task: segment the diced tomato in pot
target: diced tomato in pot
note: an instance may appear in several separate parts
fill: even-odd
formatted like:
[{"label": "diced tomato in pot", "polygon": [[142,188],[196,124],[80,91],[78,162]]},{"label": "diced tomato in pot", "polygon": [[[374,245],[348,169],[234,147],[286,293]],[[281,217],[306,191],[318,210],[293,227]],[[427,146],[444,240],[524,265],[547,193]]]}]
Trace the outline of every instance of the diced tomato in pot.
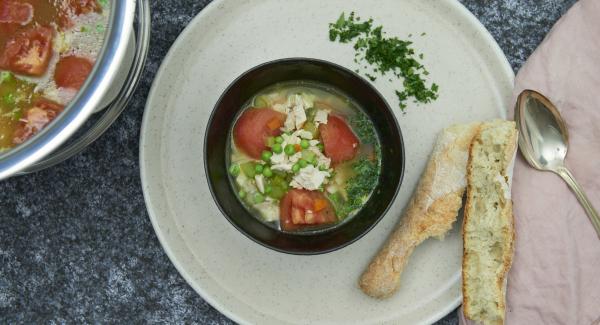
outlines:
[{"label": "diced tomato in pot", "polygon": [[65,88],[70,88],[78,90],[83,85],[93,68],[93,63],[89,59],[75,56],[67,56],[60,59],[56,66],[54,77],[57,86]]},{"label": "diced tomato in pot", "polygon": [[24,2],[12,0],[0,0],[0,23],[7,24],[12,24],[25,25],[32,21],[34,12],[34,8],[31,4]]},{"label": "diced tomato in pot", "polygon": [[319,125],[319,131],[321,140],[324,146],[324,152],[327,157],[331,158],[333,164],[339,163],[353,159],[356,155],[359,149],[359,140],[344,120],[340,117],[329,114],[327,124],[323,124]]},{"label": "diced tomato in pot", "polygon": [[69,0],[69,6],[75,15],[88,14],[92,12],[101,12],[102,8],[100,4],[95,0]]},{"label": "diced tomato in pot", "polygon": [[61,28],[66,29],[73,27],[74,24],[72,20],[74,16],[89,14],[94,12],[97,13],[102,13],[102,7],[97,0],[61,0],[61,5],[62,5],[59,9],[59,16],[58,23]]},{"label": "diced tomato in pot", "polygon": [[276,136],[282,133],[280,129],[283,126],[286,115],[268,108],[252,108],[245,111],[237,121],[233,131],[234,140],[236,145],[245,153],[251,157],[256,159],[260,159],[262,151],[267,150],[266,141],[267,137]]},{"label": "diced tomato in pot", "polygon": [[27,110],[17,126],[13,134],[13,143],[16,145],[24,142],[40,131],[62,112],[63,106],[45,99],[39,99],[32,107]]},{"label": "diced tomato in pot", "polygon": [[335,213],[334,209],[328,199],[320,192],[294,189],[290,189],[280,203],[280,224],[282,229],[288,231],[296,230],[305,226],[313,226],[333,223],[337,221],[337,217]]},{"label": "diced tomato in pot", "polygon": [[52,42],[54,31],[51,27],[37,26],[25,30],[18,33],[8,40],[0,56],[0,69],[10,70],[15,73],[36,76],[41,76],[46,72],[52,53]]}]

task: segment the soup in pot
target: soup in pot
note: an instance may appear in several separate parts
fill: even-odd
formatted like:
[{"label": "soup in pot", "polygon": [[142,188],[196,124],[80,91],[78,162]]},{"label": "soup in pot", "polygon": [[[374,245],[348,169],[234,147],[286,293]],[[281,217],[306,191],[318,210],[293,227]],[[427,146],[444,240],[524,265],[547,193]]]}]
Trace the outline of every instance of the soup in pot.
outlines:
[{"label": "soup in pot", "polygon": [[96,59],[101,49],[108,20],[109,8],[109,0],[0,0],[0,153],[26,141],[41,130],[62,112],[64,108],[75,96],[92,70]]}]

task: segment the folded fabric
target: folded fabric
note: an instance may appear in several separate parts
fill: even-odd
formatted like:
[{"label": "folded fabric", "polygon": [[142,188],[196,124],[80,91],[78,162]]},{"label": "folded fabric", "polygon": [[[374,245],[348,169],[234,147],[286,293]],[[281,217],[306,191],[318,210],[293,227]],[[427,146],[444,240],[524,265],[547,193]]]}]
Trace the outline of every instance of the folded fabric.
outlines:
[{"label": "folded fabric", "polygon": [[[600,240],[579,202],[561,178],[553,173],[534,170],[520,156],[515,166],[512,196],[514,203],[516,238],[515,257],[508,278],[506,324],[600,324]],[[518,73],[515,83],[514,99],[524,89],[536,90],[547,96],[558,108],[566,121],[569,132],[569,150],[566,163],[582,186],[594,206],[600,210],[600,0],[580,0],[558,21],[542,43]],[[460,324],[471,324],[465,319],[461,309],[459,316]],[[513,107],[509,107],[509,116],[513,116]]]}]

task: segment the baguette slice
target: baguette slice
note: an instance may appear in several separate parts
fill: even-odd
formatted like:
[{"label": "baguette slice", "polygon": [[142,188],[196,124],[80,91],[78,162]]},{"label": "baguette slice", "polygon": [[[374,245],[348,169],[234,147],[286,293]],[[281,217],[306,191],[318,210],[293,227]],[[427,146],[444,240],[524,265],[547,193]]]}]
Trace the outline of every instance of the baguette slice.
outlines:
[{"label": "baguette slice", "polygon": [[438,137],[426,169],[398,227],[390,236],[387,242],[370,264],[359,280],[359,285],[365,294],[375,298],[385,298],[390,296],[400,287],[400,277],[404,267],[415,247],[427,238],[435,236],[441,237],[452,228],[462,204],[462,200],[466,185],[466,170],[469,152],[469,148],[473,138],[478,133],[481,122],[462,125],[455,125],[443,130]]},{"label": "baguette slice", "polygon": [[514,122],[497,120],[484,124],[472,143],[467,171],[467,198],[463,223],[463,264],[462,277],[463,303],[465,316],[470,319],[487,325],[496,324],[504,324],[505,312],[506,277],[512,262],[514,246],[514,225],[511,196],[512,172],[517,148],[518,134]]}]

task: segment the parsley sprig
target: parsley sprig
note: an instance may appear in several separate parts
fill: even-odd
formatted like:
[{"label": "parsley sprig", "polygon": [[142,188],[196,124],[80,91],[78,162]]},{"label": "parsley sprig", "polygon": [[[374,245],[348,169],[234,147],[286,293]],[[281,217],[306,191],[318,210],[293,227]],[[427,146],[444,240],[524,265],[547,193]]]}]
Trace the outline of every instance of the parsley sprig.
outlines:
[{"label": "parsley sprig", "polygon": [[[374,73],[378,73],[383,76],[388,73],[392,74],[403,82],[403,89],[396,91],[400,107],[403,111],[407,106],[406,102],[411,98],[417,103],[428,103],[438,98],[439,87],[434,82],[428,87],[424,77],[430,74],[420,62],[423,58],[423,54],[416,54],[411,41],[402,40],[396,37],[387,37],[381,26],[373,27],[373,18],[363,22],[352,11],[347,19],[343,12],[336,22],[329,24],[329,37],[331,41],[338,41],[342,43],[348,43],[355,40],[354,48],[356,52],[355,62],[359,64],[363,62],[370,64]],[[372,82],[377,78],[369,73],[364,73]]]},{"label": "parsley sprig", "polygon": [[347,182],[346,189],[347,199],[344,199],[340,193],[329,194],[328,197],[333,204],[337,214],[340,219],[344,219],[350,214],[363,206],[371,193],[377,184],[380,170],[379,161],[375,161],[364,158],[362,158],[352,164],[352,168],[355,174]]}]

